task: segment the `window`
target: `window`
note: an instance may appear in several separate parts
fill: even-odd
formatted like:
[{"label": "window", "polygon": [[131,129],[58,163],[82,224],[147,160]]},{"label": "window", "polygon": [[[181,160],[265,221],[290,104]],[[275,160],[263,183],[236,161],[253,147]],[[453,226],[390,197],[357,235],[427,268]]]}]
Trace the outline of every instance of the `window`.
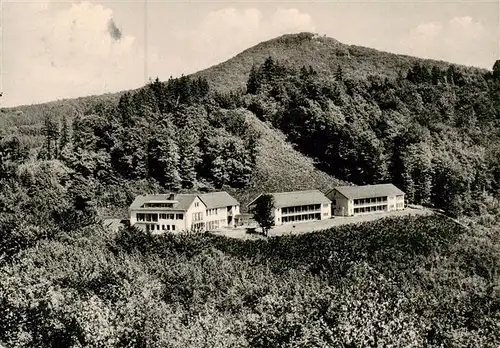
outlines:
[{"label": "window", "polygon": [[199,221],[203,219],[203,217],[202,212],[195,212],[197,213],[193,213],[193,221]]},{"label": "window", "polygon": [[199,207],[199,202],[195,202],[194,206],[197,207]]},{"label": "window", "polygon": [[176,230],[176,226],[174,225],[172,225],[172,231],[175,231]]},{"label": "window", "polygon": [[145,214],[145,220],[149,222],[151,221],[156,222],[158,221],[158,214]]},{"label": "window", "polygon": [[165,230],[165,225],[162,225],[162,230]]},{"label": "window", "polygon": [[336,201],[335,198],[332,202],[333,205],[336,206]]},{"label": "window", "polygon": [[160,219],[166,219],[166,214],[160,214]]},{"label": "window", "polygon": [[135,216],[137,217],[137,221],[145,221],[145,214],[141,213],[139,213]]},{"label": "window", "polygon": [[170,225],[167,225],[167,230],[170,231]]},{"label": "window", "polygon": [[177,221],[178,220],[183,220],[184,219],[183,214],[176,214]]}]

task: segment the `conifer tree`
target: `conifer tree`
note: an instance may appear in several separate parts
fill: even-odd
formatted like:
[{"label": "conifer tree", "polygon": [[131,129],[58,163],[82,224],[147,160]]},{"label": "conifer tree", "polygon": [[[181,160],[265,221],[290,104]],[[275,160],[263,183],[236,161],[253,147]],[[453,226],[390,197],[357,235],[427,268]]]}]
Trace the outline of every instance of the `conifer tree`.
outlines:
[{"label": "conifer tree", "polygon": [[147,165],[149,175],[157,180],[164,187],[173,190],[179,189],[181,185],[181,180],[178,169],[179,167],[179,150],[174,138],[174,130],[171,124],[167,121],[159,127],[157,131],[153,133],[149,141],[147,157]]},{"label": "conifer tree", "polygon": [[339,81],[343,81],[343,71],[341,66],[339,65],[338,64],[336,73],[335,77],[336,75],[336,80]]},{"label": "conifer tree", "polygon": [[187,188],[192,188],[196,180],[196,167],[199,161],[200,151],[198,147],[198,136],[188,124],[180,130],[178,138],[179,156],[179,174],[181,181],[182,187]]},{"label": "conifer tree", "polygon": [[63,115],[62,121],[62,125],[59,140],[59,155],[60,155],[65,147],[69,142],[70,141],[70,137],[68,121],[66,115]]},{"label": "conifer tree", "polygon": [[50,115],[45,115],[44,119],[44,123],[42,131],[45,137],[44,151],[45,155],[45,159],[52,159],[57,157],[58,153],[57,142],[59,135],[59,126],[52,115],[48,114]]},{"label": "conifer tree", "polygon": [[247,83],[247,93],[250,94],[256,94],[260,86],[259,74],[258,70],[255,65],[253,65],[250,71],[249,76]]},{"label": "conifer tree", "polygon": [[500,78],[500,60],[496,60],[493,66],[493,70],[492,68],[493,73],[493,77],[496,78]]}]

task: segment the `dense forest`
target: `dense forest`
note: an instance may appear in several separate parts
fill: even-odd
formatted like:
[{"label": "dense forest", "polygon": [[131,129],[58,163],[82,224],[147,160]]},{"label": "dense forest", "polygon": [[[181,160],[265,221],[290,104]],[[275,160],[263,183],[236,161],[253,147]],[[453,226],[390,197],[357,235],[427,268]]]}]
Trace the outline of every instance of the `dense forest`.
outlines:
[{"label": "dense forest", "polygon": [[247,85],[246,106],[260,118],[269,122],[287,135],[288,139],[307,155],[317,159],[318,167],[337,178],[357,184],[392,182],[404,190],[408,201],[441,208],[455,215],[480,214],[499,192],[500,184],[498,161],[500,113],[500,79],[497,72],[481,74],[463,72],[451,65],[445,71],[435,66],[429,68],[418,63],[398,78],[391,79],[374,75],[366,78],[346,78],[339,66],[334,79],[324,77],[310,68],[292,69],[269,57],[262,65],[252,68]]},{"label": "dense forest", "polygon": [[[387,66],[375,70],[377,53],[302,34],[264,44],[247,52],[263,59],[246,59],[244,54],[227,63],[241,67],[234,80],[244,79],[245,88],[215,89],[229,69],[211,79],[208,73],[160,81],[156,78],[142,88],[110,97],[33,106],[18,110],[1,110],[0,132],[0,344],[9,347],[359,347],[399,346],[420,347],[497,347],[500,343],[500,241],[499,237],[500,143],[500,61],[489,71],[386,54]],[[450,216],[474,218],[468,228],[442,216],[393,218],[303,235],[240,241],[207,234],[149,235],[130,227],[111,232],[101,224],[103,215],[122,216],[135,195],[147,192],[228,190],[244,203],[256,193],[307,188],[325,189],[339,183],[369,184],[389,181],[406,191],[408,202],[443,208]],[[308,45],[296,61],[285,59],[301,45]],[[313,57],[318,42],[327,48]],[[330,72],[320,67],[328,60]]]}]

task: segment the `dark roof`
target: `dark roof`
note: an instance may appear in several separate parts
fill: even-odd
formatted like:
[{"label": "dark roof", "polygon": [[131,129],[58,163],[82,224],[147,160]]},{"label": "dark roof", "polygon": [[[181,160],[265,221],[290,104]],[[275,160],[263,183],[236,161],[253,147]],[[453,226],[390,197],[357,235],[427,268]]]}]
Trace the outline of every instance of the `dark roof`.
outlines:
[{"label": "dark roof", "polygon": [[225,191],[217,192],[199,194],[200,199],[205,203],[207,209],[211,209],[215,208],[239,205],[239,202]]},{"label": "dark roof", "polygon": [[[331,200],[326,197],[321,191],[317,190],[308,190],[306,191],[295,191],[291,192],[271,193],[274,198],[274,204],[275,208],[279,208],[284,207],[326,203],[331,203]],[[260,195],[247,205],[252,205],[261,195]]]},{"label": "dark roof", "polygon": [[131,204],[130,209],[139,209],[163,211],[185,211],[189,208],[196,197],[199,197],[205,205],[207,209],[238,205],[238,201],[226,192],[216,192],[200,194],[174,194],[174,201],[177,201],[172,208],[167,208],[163,207],[159,208],[142,208],[143,204],[154,201],[163,202],[167,202],[171,201],[171,194],[143,195],[137,196],[133,203]]},{"label": "dark roof", "polygon": [[369,198],[390,196],[399,195],[404,195],[404,192],[392,184],[375,184],[377,185],[353,186],[342,186],[336,187],[329,191],[328,195],[335,190],[342,194],[344,196],[349,199],[354,199]]},{"label": "dark roof", "polygon": [[169,211],[167,210],[176,211],[186,211],[192,203],[197,196],[196,194],[175,194],[174,200],[178,202],[174,204],[173,208],[164,208],[166,207],[158,208],[142,208],[143,204],[152,201],[170,201],[171,199],[170,194],[158,194],[154,195],[141,195],[137,196],[131,205],[129,209],[137,209],[154,210]]}]

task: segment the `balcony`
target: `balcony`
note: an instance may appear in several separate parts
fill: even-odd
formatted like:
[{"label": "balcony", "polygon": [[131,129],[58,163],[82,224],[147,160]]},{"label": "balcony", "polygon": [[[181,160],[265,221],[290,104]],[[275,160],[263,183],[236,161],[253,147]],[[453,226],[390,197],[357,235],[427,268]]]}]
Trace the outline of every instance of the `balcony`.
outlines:
[{"label": "balcony", "polygon": [[286,216],[299,214],[306,213],[320,213],[321,211],[321,205],[304,205],[306,206],[286,207],[281,209],[281,212],[282,216]]},{"label": "balcony", "polygon": [[376,198],[356,199],[354,201],[354,207],[364,207],[371,206],[386,205],[388,200],[387,201],[387,197],[376,197]]}]

